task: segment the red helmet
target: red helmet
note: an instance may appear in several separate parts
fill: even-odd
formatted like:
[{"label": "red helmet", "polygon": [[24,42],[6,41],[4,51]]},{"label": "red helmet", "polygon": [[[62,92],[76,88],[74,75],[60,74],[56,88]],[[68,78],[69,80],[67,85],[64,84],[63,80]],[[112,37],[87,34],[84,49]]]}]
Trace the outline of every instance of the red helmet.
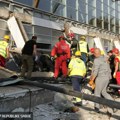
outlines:
[{"label": "red helmet", "polygon": [[113,53],[118,54],[119,54],[119,50],[116,48],[115,47],[112,51]]},{"label": "red helmet", "polygon": [[91,48],[90,51],[92,53],[94,53],[95,49],[96,48]]},{"label": "red helmet", "polygon": [[70,33],[66,36],[74,38],[75,36],[75,34],[74,33]]},{"label": "red helmet", "polygon": [[63,39],[64,41],[64,36],[59,36],[59,40]]}]

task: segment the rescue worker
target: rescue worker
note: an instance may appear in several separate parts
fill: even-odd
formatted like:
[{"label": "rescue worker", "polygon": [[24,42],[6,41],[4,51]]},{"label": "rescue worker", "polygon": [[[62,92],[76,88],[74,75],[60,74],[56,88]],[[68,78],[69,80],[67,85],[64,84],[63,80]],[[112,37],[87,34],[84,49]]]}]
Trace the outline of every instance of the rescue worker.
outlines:
[{"label": "rescue worker", "polygon": [[53,72],[54,70],[53,62],[52,62],[49,54],[44,54],[41,50],[40,58],[39,56],[38,65],[40,61],[40,66],[42,71]]},{"label": "rescue worker", "polygon": [[108,59],[111,70],[112,80],[111,78],[111,83],[117,84],[116,83],[116,81],[114,77],[113,79],[113,74],[115,70],[115,66],[114,63],[115,59],[115,55],[114,55],[112,50],[111,49],[108,53]]},{"label": "rescue worker", "polygon": [[8,43],[10,38],[8,35],[5,35],[3,40],[0,41],[0,66],[5,67],[6,61],[7,60],[10,58],[9,47]]},{"label": "rescue worker", "polygon": [[[75,53],[75,57],[71,59],[70,63],[68,65],[68,74],[70,77],[72,82],[73,90],[81,92],[81,87],[82,81],[86,73],[86,67],[84,63],[80,58],[81,54],[80,51],[76,51]],[[73,101],[74,103],[77,102],[77,103],[81,101],[81,99],[76,97],[72,99],[75,101]]]},{"label": "rescue worker", "polygon": [[82,36],[80,37],[79,46],[81,54],[81,57],[85,64],[86,64],[87,60],[87,58],[89,50],[88,44],[87,44],[85,36]]},{"label": "rescue worker", "polygon": [[79,45],[78,41],[75,37],[75,34],[74,33],[69,33],[67,36],[67,40],[65,41],[69,44],[71,52],[71,56],[74,56],[76,51],[79,50]]},{"label": "rescue worker", "polygon": [[[117,84],[120,85],[120,56],[119,51],[116,47],[114,50],[113,48],[113,52],[115,55],[115,70],[113,74],[113,77],[116,78]],[[118,93],[120,94],[120,89],[118,89]]]},{"label": "rescue worker", "polygon": [[[95,48],[94,54],[96,58],[95,58],[93,66],[92,73],[90,80],[91,82],[88,84],[92,85],[95,80],[95,90],[94,92],[95,96],[101,97],[101,95],[105,98],[112,100],[114,99],[107,93],[106,89],[108,85],[109,81],[111,78],[111,72],[109,64],[107,61],[108,60],[104,57],[106,56],[101,55],[101,52],[99,48]],[[99,112],[99,108],[100,108],[98,103],[95,103],[95,111],[98,112]],[[112,114],[113,112],[113,110],[109,108],[108,111],[108,113]]]},{"label": "rescue worker", "polygon": [[55,59],[54,76],[55,79],[58,78],[60,71],[61,68],[63,76],[64,77],[68,76],[67,75],[67,61],[71,60],[70,59],[70,48],[68,44],[66,42],[64,36],[60,36],[59,38],[59,42],[56,43],[51,52],[51,59]]},{"label": "rescue worker", "polygon": [[[33,58],[33,56],[36,56],[35,59],[36,62],[38,59],[37,52],[37,48],[36,50],[37,46],[36,44],[37,36],[32,36],[32,39],[26,42],[22,50],[22,67],[20,77],[26,78],[25,77],[28,79],[32,78],[31,77],[32,72],[34,63]],[[27,76],[25,76],[26,70],[27,72]]]},{"label": "rescue worker", "polygon": [[81,83],[82,81],[82,80],[84,77],[86,73],[86,67],[84,63],[80,58],[81,54],[80,51],[76,51],[75,53],[75,57],[71,59],[69,64],[68,65],[68,74],[71,78],[73,89],[76,91],[81,91],[80,81]]},{"label": "rescue worker", "polygon": [[[88,57],[87,70],[87,76],[86,74],[87,83],[89,81],[92,71],[93,63],[95,58],[94,53],[95,48],[91,48],[90,51],[90,53]],[[93,86],[95,85],[91,86],[93,90],[95,86]]]}]

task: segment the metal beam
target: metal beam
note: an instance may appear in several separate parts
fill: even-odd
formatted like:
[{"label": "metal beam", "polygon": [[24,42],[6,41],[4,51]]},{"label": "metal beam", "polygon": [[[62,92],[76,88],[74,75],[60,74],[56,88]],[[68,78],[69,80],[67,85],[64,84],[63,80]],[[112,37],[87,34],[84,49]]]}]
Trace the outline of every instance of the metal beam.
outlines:
[{"label": "metal beam", "polygon": [[64,88],[57,87],[52,85],[45,84],[31,81],[26,81],[28,80],[24,81],[21,81],[20,83],[34,86],[46,89],[53,91],[58,92],[69,95],[78,97],[82,99],[88,100],[96,103],[102,104],[108,106],[112,108],[115,108],[120,109],[120,102],[114,101],[107,99],[103,99],[105,98],[98,97],[91,95],[90,95],[83,93],[74,91]]},{"label": "metal beam", "polygon": [[120,89],[120,85],[112,84],[110,84],[109,87],[116,88]]}]

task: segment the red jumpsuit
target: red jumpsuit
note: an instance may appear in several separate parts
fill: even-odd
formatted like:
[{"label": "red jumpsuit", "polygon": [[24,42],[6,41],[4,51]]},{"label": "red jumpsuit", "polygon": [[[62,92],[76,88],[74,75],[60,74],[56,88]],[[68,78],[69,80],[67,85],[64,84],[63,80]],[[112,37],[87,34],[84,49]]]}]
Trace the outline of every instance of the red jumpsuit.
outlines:
[{"label": "red jumpsuit", "polygon": [[58,77],[60,69],[61,68],[63,76],[66,77],[67,75],[67,59],[70,59],[70,50],[69,45],[64,41],[66,40],[60,40],[60,41],[56,43],[51,52],[51,55],[53,58],[56,54],[57,57],[55,61],[55,65],[54,76],[56,79]]},{"label": "red jumpsuit", "polygon": [[[116,80],[118,85],[120,85],[120,71],[117,71],[116,76]],[[120,60],[117,56],[115,59],[115,64],[116,62],[120,62]],[[118,89],[119,95],[120,93],[120,89]],[[120,64],[120,63],[119,63],[119,64]]]}]

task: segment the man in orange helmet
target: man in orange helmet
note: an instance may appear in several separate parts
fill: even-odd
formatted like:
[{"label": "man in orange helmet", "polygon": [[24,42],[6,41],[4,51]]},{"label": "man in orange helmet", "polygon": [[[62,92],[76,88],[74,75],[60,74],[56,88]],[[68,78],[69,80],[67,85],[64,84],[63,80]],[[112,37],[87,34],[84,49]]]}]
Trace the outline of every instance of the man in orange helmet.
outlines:
[{"label": "man in orange helmet", "polygon": [[[115,79],[116,77],[117,84],[120,85],[120,57],[119,50],[116,48],[115,48],[112,50],[115,55],[115,70],[113,76]],[[118,89],[118,93],[120,94],[120,89]]]},{"label": "man in orange helmet", "polygon": [[8,42],[10,38],[8,35],[5,35],[3,40],[0,41],[0,66],[5,67],[6,59],[9,59],[10,55],[9,51],[9,47]]}]

